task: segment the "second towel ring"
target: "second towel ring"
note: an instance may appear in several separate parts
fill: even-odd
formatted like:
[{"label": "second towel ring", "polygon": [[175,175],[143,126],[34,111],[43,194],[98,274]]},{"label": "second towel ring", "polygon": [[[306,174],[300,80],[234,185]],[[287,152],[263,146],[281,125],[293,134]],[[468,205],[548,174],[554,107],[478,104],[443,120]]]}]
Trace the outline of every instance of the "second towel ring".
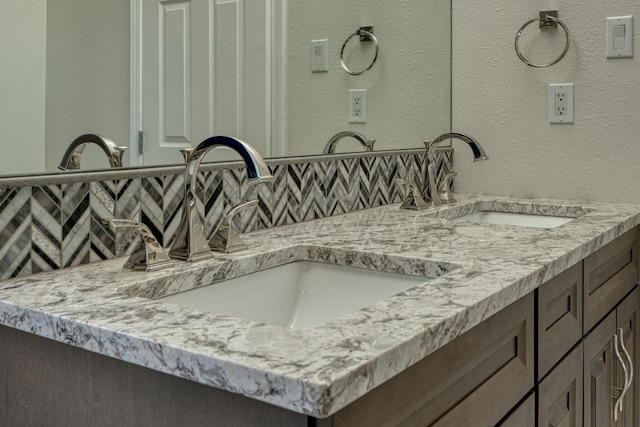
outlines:
[{"label": "second towel ring", "polygon": [[[517,56],[527,65],[536,68],[545,68],[554,65],[564,58],[569,49],[570,43],[570,33],[568,27],[558,18],[550,14],[550,12],[540,12],[540,18],[527,21],[518,31],[515,38],[515,48]],[[556,24],[560,25],[563,29],[565,33],[565,47],[559,56],[549,63],[540,65],[531,63],[528,59],[523,56],[520,50],[519,44],[519,40],[522,33],[527,26],[536,21],[540,22],[541,28],[546,28],[550,27],[544,23],[550,21]]]},{"label": "second towel ring", "polygon": [[[376,37],[372,34],[373,28],[371,27],[360,27],[359,29],[348,37],[343,44],[340,53],[340,61],[343,68],[348,74],[356,76],[356,75],[360,75],[367,71],[371,69],[376,62],[378,56],[379,48],[378,41]],[[373,59],[369,66],[361,71],[357,72],[351,71],[347,66],[344,61],[344,57],[343,57],[345,48],[351,39],[356,36],[360,36],[360,41],[373,41],[375,48],[375,54]]]}]

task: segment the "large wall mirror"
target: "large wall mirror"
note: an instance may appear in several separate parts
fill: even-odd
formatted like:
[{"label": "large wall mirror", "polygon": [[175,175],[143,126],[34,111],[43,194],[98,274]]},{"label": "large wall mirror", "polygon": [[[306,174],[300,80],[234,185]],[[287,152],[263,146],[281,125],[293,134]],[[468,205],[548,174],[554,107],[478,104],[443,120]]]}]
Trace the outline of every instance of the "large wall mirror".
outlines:
[{"label": "large wall mirror", "polygon": [[[321,155],[327,141],[338,132],[352,130],[375,140],[374,151],[421,148],[423,142],[451,129],[451,0],[404,0],[396,2],[363,0],[30,0],[3,4],[0,25],[0,139],[2,146],[0,176],[55,172],[67,146],[79,135],[93,133],[106,136],[120,146],[128,146],[123,165],[132,167],[182,163],[178,148],[195,145],[211,134],[236,135],[257,147],[265,157]],[[379,45],[379,55],[372,69],[356,77],[345,72],[340,63],[341,46],[359,27],[371,24]],[[353,37],[345,48],[343,57],[350,70],[362,70],[373,59],[375,43]],[[348,90],[366,89],[366,123],[348,122]],[[107,168],[109,164],[99,148],[89,144],[83,154],[81,170]],[[327,40],[327,72],[312,72],[312,40]],[[341,141],[336,152],[362,151],[359,142],[347,138]],[[222,155],[208,155],[206,161],[229,160]],[[152,154],[160,146],[160,156]]]}]

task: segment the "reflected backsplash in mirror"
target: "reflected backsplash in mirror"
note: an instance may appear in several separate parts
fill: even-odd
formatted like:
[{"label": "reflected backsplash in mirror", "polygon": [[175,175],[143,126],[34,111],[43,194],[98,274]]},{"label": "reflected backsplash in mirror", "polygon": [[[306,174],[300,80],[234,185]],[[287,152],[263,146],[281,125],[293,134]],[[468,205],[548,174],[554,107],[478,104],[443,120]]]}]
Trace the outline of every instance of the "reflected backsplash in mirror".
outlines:
[{"label": "reflected backsplash in mirror", "polygon": [[[375,151],[423,147],[422,141],[450,130],[451,45],[450,0],[388,2],[356,0],[328,0],[321,2],[285,0],[210,2],[199,0],[179,3],[159,0],[40,0],[7,4],[0,19],[1,54],[9,60],[0,65],[0,135],[4,145],[0,163],[1,175],[51,173],[56,171],[69,144],[80,135],[91,133],[110,138],[117,146],[128,146],[123,160],[125,167],[183,163],[179,149],[194,146],[212,134],[238,136],[257,148],[266,157],[321,155],[331,137],[343,131],[357,132],[375,141]],[[379,45],[379,55],[371,69],[358,76],[347,74],[339,62],[342,45],[360,26],[372,26]],[[375,55],[375,45],[353,36],[344,48],[343,60],[352,71],[366,69]],[[350,123],[349,93],[351,89],[366,89],[366,122]],[[82,170],[109,168],[109,162],[100,148],[87,145],[82,155]],[[327,40],[327,71],[312,72],[312,61],[323,52],[312,49],[313,40]],[[365,151],[358,139],[344,137],[336,147],[336,153]],[[141,130],[143,155],[139,155],[138,135]],[[216,156],[216,160],[234,159]]]}]

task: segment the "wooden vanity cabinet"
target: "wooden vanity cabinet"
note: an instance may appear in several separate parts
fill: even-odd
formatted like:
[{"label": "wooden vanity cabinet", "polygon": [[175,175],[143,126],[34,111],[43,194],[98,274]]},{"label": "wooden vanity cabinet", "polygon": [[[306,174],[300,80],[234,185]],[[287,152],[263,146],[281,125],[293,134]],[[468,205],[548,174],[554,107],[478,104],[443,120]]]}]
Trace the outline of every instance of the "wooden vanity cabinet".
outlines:
[{"label": "wooden vanity cabinet", "polygon": [[[638,383],[634,375],[623,402],[623,411],[614,419],[615,397],[619,395],[625,383],[621,362],[637,371],[640,352],[637,325],[640,306],[640,292],[636,286],[638,282],[638,228],[628,232],[537,289],[537,343],[538,365],[537,374],[538,426],[640,427]],[[613,335],[623,330],[625,348],[629,351],[631,361],[618,362],[614,348]]]},{"label": "wooden vanity cabinet", "polygon": [[534,387],[534,323],[533,294],[530,294],[480,324],[421,361],[359,399],[335,414],[332,419],[323,421],[322,427],[363,426],[421,426],[492,427],[499,423]]},{"label": "wooden vanity cabinet", "polygon": [[[638,228],[625,234],[441,348],[328,418],[315,419],[245,397],[184,380],[13,329],[0,326],[0,413],[0,425],[152,425],[163,426],[186,425],[340,427],[352,426],[511,427],[636,427],[640,426],[639,358],[640,344],[638,329],[640,298],[638,287]],[[617,333],[622,335],[635,374],[628,387],[618,419],[613,416],[615,398],[626,383],[622,363],[617,360],[612,337]]]}]

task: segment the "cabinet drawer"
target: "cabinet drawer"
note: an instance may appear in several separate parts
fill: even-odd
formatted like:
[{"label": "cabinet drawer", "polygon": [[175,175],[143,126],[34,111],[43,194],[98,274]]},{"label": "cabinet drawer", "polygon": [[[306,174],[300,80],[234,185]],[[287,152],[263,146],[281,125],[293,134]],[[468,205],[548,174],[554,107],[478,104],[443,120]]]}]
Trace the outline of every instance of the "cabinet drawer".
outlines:
[{"label": "cabinet drawer", "polygon": [[636,285],[638,278],[638,229],[635,228],[602,248],[584,260],[584,323],[583,330],[585,334],[591,329]]},{"label": "cabinet drawer", "polygon": [[488,319],[434,353],[380,386],[334,415],[333,426],[471,426],[475,427],[494,426],[532,389],[534,382],[534,306],[532,293]]},{"label": "cabinet drawer", "polygon": [[538,414],[538,425],[552,427],[583,427],[583,344],[581,343],[540,383],[538,390],[539,405]]},{"label": "cabinet drawer", "polygon": [[579,263],[542,285],[538,290],[538,378],[544,377],[551,369],[582,337],[582,326],[583,322],[582,303],[582,263]]}]

